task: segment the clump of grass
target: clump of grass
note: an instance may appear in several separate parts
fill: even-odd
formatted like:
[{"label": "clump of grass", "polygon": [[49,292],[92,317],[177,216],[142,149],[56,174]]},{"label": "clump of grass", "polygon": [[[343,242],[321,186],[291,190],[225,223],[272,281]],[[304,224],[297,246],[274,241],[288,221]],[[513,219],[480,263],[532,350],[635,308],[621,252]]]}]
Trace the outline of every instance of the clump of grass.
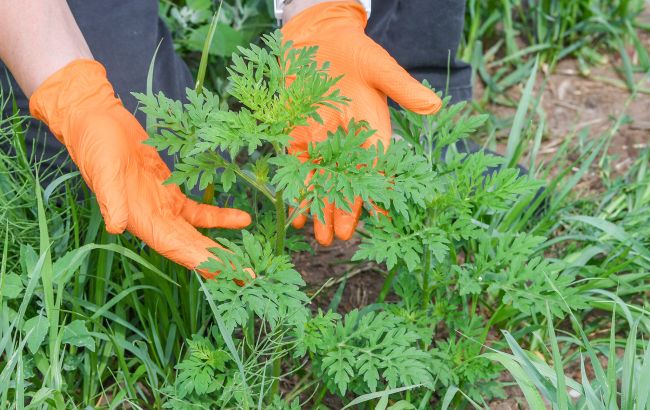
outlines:
[{"label": "clump of grass", "polygon": [[[14,105],[11,115],[3,118],[1,113],[11,111],[7,108],[12,106],[13,100],[9,94],[5,99],[0,89],[0,233],[13,245],[8,248],[7,263],[10,270],[18,263],[19,256],[17,251],[23,245],[37,246],[39,240],[37,210],[34,198],[34,191],[38,180],[52,182],[54,187],[63,183],[75,188],[79,187],[79,181],[74,179],[76,174],[55,181],[59,175],[52,165],[57,158],[37,158],[33,152],[29,153],[24,138],[28,125],[27,118],[20,116]],[[62,227],[71,224],[63,219],[62,211],[68,204],[65,190],[53,190],[46,192],[49,201],[52,205],[52,212],[47,214],[48,225]],[[53,238],[59,246],[66,247],[58,242],[64,236],[61,229],[54,229]],[[37,145],[42,144],[43,134],[32,144]]]},{"label": "clump of grass", "polygon": [[643,67],[647,68],[650,62],[647,51],[638,37],[637,30],[648,28],[637,20],[645,5],[644,0],[616,0],[612,1],[592,0],[491,0],[485,1],[469,0],[466,18],[466,29],[463,56],[470,60],[477,44],[490,39],[504,45],[504,57],[501,61],[515,65],[520,63],[525,56],[532,54],[539,54],[542,62],[553,66],[561,59],[567,57],[576,57],[585,69],[591,64],[606,61],[608,51],[617,50],[625,43],[633,46],[639,57]]},{"label": "clump of grass", "polygon": [[[510,374],[516,384],[522,391],[529,408],[536,409],[547,408],[547,403],[554,409],[593,409],[618,408],[626,410],[646,410],[650,404],[650,391],[647,384],[650,379],[650,343],[647,339],[648,316],[642,316],[635,320],[630,316],[625,304],[614,299],[610,301],[619,305],[628,315],[626,325],[630,328],[626,340],[617,335],[616,312],[611,317],[609,337],[589,339],[584,329],[575,316],[571,318],[577,333],[577,337],[563,331],[561,336],[557,336],[552,319],[547,317],[547,340],[542,351],[530,351],[523,348],[508,331],[502,331],[512,354],[497,350],[484,354],[489,358],[502,364]],[[578,364],[579,370],[570,372],[566,367]],[[546,359],[540,361],[540,356]]]},{"label": "clump of grass", "polygon": [[507,90],[523,82],[530,72],[537,58],[545,73],[551,73],[561,59],[575,58],[582,75],[590,75],[592,66],[612,61],[611,55],[620,55],[619,80],[608,80],[634,91],[634,72],[647,72],[650,68],[650,54],[639,35],[640,31],[650,29],[648,25],[641,22],[639,18],[645,7],[645,0],[615,0],[611,1],[593,0],[468,0],[467,7],[465,33],[460,52],[462,58],[471,62],[473,68],[486,86],[482,102],[493,101],[503,105],[516,106],[516,102],[504,95]]}]

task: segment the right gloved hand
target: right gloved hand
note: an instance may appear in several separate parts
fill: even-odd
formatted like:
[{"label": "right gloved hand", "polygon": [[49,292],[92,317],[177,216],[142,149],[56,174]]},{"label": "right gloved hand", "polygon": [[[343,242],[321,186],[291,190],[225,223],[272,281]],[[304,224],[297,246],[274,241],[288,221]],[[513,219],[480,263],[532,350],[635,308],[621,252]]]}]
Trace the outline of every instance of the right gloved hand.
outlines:
[{"label": "right gloved hand", "polygon": [[[391,98],[405,108],[420,114],[433,114],[441,108],[442,102],[438,96],[415,79],[391,57],[387,51],[365,34],[367,18],[365,9],[355,0],[321,2],[304,10],[289,20],[282,30],[284,40],[293,42],[293,47],[298,48],[317,46],[316,59],[319,65],[329,62],[329,75],[334,78],[343,76],[335,86],[345,96],[351,98],[350,104],[338,110],[325,106],[318,110],[322,123],[312,120],[305,126],[298,127],[292,132],[289,152],[304,161],[308,161],[308,149],[310,145],[324,140],[339,127],[346,127],[351,119],[368,122],[369,128],[378,131],[363,144],[366,149],[381,141],[384,148],[388,147],[392,135],[387,96]],[[324,222],[313,218],[315,239],[322,245],[330,245],[335,237],[347,241],[354,233],[360,217],[363,203],[359,197],[350,204],[351,212],[336,207],[324,199]],[[293,220],[293,227],[300,228],[306,223],[307,216],[303,213]],[[302,203],[300,209],[305,209],[310,204]],[[359,166],[369,166],[372,164],[355,164]]]},{"label": "right gloved hand", "polygon": [[[127,111],[116,97],[102,64],[91,60],[76,60],[51,76],[35,91],[30,100],[30,111],[34,117],[45,122],[58,139],[64,144],[87,184],[96,195],[108,232],[117,234],[127,230],[165,257],[192,270],[214,256],[208,249],[220,247],[217,243],[198,232],[196,227],[242,229],[251,223],[250,214],[237,209],[221,208],[197,203],[183,195],[178,186],[162,184],[171,174],[154,147],[143,144],[148,135],[135,118]],[[215,272],[199,271],[206,278],[215,277]]]}]

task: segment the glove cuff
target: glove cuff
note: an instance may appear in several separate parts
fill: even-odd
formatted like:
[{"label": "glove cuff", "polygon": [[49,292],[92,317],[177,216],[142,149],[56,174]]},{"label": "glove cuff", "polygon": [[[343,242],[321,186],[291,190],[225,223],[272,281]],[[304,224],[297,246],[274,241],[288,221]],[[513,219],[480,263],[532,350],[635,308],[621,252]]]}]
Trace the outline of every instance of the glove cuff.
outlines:
[{"label": "glove cuff", "polygon": [[53,74],[42,83],[30,98],[29,104],[30,112],[33,117],[46,123],[58,140],[66,145],[65,136],[72,120],[90,109],[101,107],[107,108],[121,104],[116,97],[112,86],[108,80],[104,66],[95,60],[80,59],[73,61]]},{"label": "glove cuff", "polygon": [[308,8],[299,13],[290,20],[282,29],[283,34],[288,41],[299,36],[304,36],[306,31],[320,33],[327,30],[344,25],[347,27],[354,27],[364,31],[367,24],[367,14],[365,9],[361,4],[354,0],[346,1],[326,2],[315,5]]}]

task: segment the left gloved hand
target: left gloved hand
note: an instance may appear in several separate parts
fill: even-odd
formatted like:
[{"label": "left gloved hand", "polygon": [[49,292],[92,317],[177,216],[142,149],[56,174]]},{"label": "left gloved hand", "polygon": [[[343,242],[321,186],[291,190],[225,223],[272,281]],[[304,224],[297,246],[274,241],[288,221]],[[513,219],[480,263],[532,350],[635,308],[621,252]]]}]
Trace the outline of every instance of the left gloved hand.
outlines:
[{"label": "left gloved hand", "polygon": [[[327,139],[327,133],[335,131],[339,126],[345,127],[351,119],[368,122],[370,127],[378,132],[365,142],[364,147],[369,147],[381,141],[385,148],[390,143],[391,127],[387,95],[405,108],[420,114],[433,114],[443,105],[439,97],[407,73],[385,50],[366,35],[364,31],[367,20],[365,9],[355,1],[332,1],[315,5],[299,13],[286,24],[282,31],[285,40],[293,42],[293,47],[319,46],[316,58],[319,63],[330,62],[329,75],[333,77],[343,76],[336,86],[344,96],[351,98],[351,102],[338,111],[328,107],[320,108],[319,113],[325,124],[313,121],[307,126],[295,128],[289,152],[307,162],[308,145]],[[361,213],[362,201],[357,197],[351,205],[351,212],[336,208],[325,200],[324,223],[314,218],[315,237],[320,244],[328,246],[335,236],[346,241],[354,234]],[[308,218],[303,214],[293,220],[294,227],[301,228]],[[371,164],[357,164],[363,166]]]},{"label": "left gloved hand", "polygon": [[[202,263],[214,257],[209,249],[222,247],[211,239],[201,234],[196,228],[214,227],[240,229],[250,224],[251,218],[249,214],[238,209],[220,208],[195,202],[184,195],[177,185],[163,183],[171,176],[170,171],[154,148],[143,143],[149,137],[134,116],[127,111],[116,97],[102,65],[96,61],[80,59],[70,63],[46,80],[31,97],[30,109],[34,117],[45,122],[54,134],[65,146],[87,184],[95,194],[108,232],[118,234],[127,230],[165,257],[190,269],[195,269]],[[213,278],[217,272],[199,271],[205,278]]]}]

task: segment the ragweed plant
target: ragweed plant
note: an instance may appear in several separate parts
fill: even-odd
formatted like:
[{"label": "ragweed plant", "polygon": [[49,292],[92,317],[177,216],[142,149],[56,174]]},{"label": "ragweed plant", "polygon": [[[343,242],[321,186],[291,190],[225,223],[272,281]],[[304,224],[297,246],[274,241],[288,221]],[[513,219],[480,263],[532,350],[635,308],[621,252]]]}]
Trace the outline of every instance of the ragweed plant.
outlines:
[{"label": "ragweed plant", "polygon": [[[348,209],[355,197],[393,211],[402,218],[411,219],[409,203],[424,205],[428,186],[434,176],[423,155],[413,155],[406,141],[398,141],[388,147],[361,148],[365,141],[375,133],[363,122],[352,121],[331,133],[326,140],[307,147],[308,162],[287,153],[292,130],[313,120],[322,123],[317,109],[324,107],[339,109],[349,101],[334,87],[339,79],[328,76],[327,64],[320,66],[315,61],[316,47],[295,49],[277,33],[262,37],[266,48],[251,45],[249,49],[240,48],[228,70],[232,87],[229,94],[237,101],[237,110],[227,109],[212,92],[188,90],[186,103],[171,100],[162,94],[154,95],[135,94],[151,123],[149,144],[176,156],[177,164],[168,182],[183,186],[187,189],[219,187],[221,192],[230,193],[244,185],[244,197],[251,199],[250,208],[273,209],[274,229],[269,229],[267,224],[252,233],[244,232],[242,241],[220,241],[231,252],[215,249],[216,258],[201,267],[222,272],[217,280],[205,285],[206,293],[216,302],[212,309],[223,325],[221,331],[241,342],[247,359],[251,358],[261,365],[252,374],[245,369],[242,378],[260,384],[259,396],[267,396],[269,401],[275,400],[281,369],[280,360],[299,345],[306,354],[303,337],[311,315],[307,307],[311,300],[300,290],[304,283],[289,261],[285,239],[288,226],[303,210],[298,204],[307,203],[313,218],[323,219],[323,201],[327,200],[339,208]],[[382,313],[373,324],[384,328],[383,342],[374,337],[364,342],[372,349],[393,349],[388,346],[394,335],[404,335],[402,356],[396,356],[391,368],[383,371],[382,381],[372,377],[382,366],[367,370],[368,389],[360,387],[352,390],[362,393],[404,382],[432,385],[431,376],[424,368],[408,377],[406,357],[422,358],[428,355],[417,348],[418,335],[398,326],[399,320],[391,324],[383,320]],[[344,319],[345,327],[355,327],[359,316],[362,324],[374,317],[354,315]],[[331,376],[342,395],[348,389],[338,376]],[[267,363],[272,370],[264,385],[257,376],[267,373]],[[329,349],[309,353],[321,355],[326,363]],[[243,271],[251,267],[257,274],[252,279]],[[245,407],[252,404],[255,397],[239,402]],[[275,349],[262,349],[261,344],[275,344]],[[287,215],[287,205],[297,209]]]},{"label": "ragweed plant", "polygon": [[[238,103],[236,110],[226,108],[213,93],[188,91],[186,104],[161,95],[136,95],[153,124],[149,144],[177,156],[177,166],[168,182],[183,185],[186,189],[220,187],[223,193],[236,192],[239,201],[246,199],[253,210],[262,209],[262,221],[269,221],[265,209],[273,209],[274,228],[265,222],[260,229],[243,233],[243,240],[220,240],[231,252],[215,249],[217,258],[202,267],[222,272],[220,278],[204,286],[225,333],[234,337],[243,353],[241,378],[257,386],[269,403],[277,397],[282,361],[300,366],[296,361],[309,356],[309,371],[304,377],[323,381],[315,402],[320,402],[327,391],[343,397],[350,392],[361,395],[409,386],[408,398],[426,403],[434,390],[459,386],[473,397],[501,394],[495,379],[498,367],[480,355],[490,329],[521,317],[537,317],[543,300],[557,318],[567,311],[562,298],[571,299],[571,308],[581,307],[582,300],[570,286],[574,279],[561,262],[545,259],[540,249],[546,238],[529,234],[508,221],[517,220],[516,213],[543,205],[537,198],[541,184],[506,163],[506,159],[481,152],[460,153],[456,145],[482,126],[486,116],[463,116],[464,104],[449,106],[447,98],[440,113],[425,116],[396,111],[393,118],[400,138],[387,147],[361,148],[373,133],[364,122],[352,122],[331,133],[327,139],[308,146],[307,162],[287,153],[291,130],[312,120],[322,122],[317,110],[322,107],[339,109],[349,101],[336,90],[337,79],[327,75],[327,65],[318,66],[314,59],[316,48],[294,49],[276,33],[263,38],[266,48],[255,46],[240,50],[229,69],[232,95]],[[364,238],[354,259],[384,262],[389,272],[377,305],[342,317],[329,311],[311,318],[302,280],[289,261],[285,239],[288,225],[302,210],[298,204],[307,203],[313,218],[323,219],[323,199],[347,210],[355,196],[388,210],[391,217],[368,216]],[[383,300],[392,288],[398,299],[388,303]],[[251,373],[242,366],[251,361],[259,364]],[[243,273],[248,266],[256,270],[256,279]],[[287,205],[298,209],[287,216]],[[243,404],[259,400],[250,396]]]},{"label": "ragweed plant", "polygon": [[[389,146],[361,147],[374,132],[363,122],[353,121],[329,134],[328,139],[308,145],[305,160],[287,153],[293,129],[311,121],[322,122],[317,110],[322,107],[338,109],[350,102],[336,90],[337,80],[314,61],[316,48],[294,49],[276,33],[263,38],[266,48],[255,46],[238,51],[229,70],[236,110],[225,107],[213,93],[188,90],[187,102],[172,101],[163,95],[137,95],[153,126],[148,143],[177,157],[177,166],[168,182],[184,186],[188,190],[216,186],[259,215],[260,226],[242,234],[242,239],[219,240],[230,251],[215,249],[215,258],[201,267],[222,273],[218,279],[203,285],[224,340],[232,339],[227,352],[238,367],[240,393],[219,404],[249,407],[265,398],[267,404],[277,401],[283,366],[299,374],[307,387],[317,384],[314,403],[319,404],[327,392],[341,397],[407,389],[406,400],[426,406],[435,391],[459,388],[473,398],[504,393],[496,381],[500,368],[481,354],[492,329],[545,316],[544,306],[560,320],[571,309],[581,309],[587,300],[574,284],[575,272],[562,261],[544,257],[547,238],[527,232],[525,221],[544,207],[542,185],[503,158],[482,152],[466,153],[458,147],[487,120],[485,116],[466,116],[463,103],[450,106],[447,98],[441,111],[431,116],[395,111],[393,119],[400,137]],[[354,260],[371,260],[387,266],[386,280],[376,304],[343,316],[328,311],[312,317],[302,279],[290,262],[286,238],[288,227],[306,202],[313,218],[323,219],[323,199],[345,210],[356,196],[388,211],[390,218],[374,214],[366,218],[364,236]],[[289,403],[306,387],[299,385],[286,398]],[[244,270],[251,267],[258,275],[252,279]],[[175,396],[186,392],[177,383]],[[397,298],[385,298],[391,290]],[[287,214],[288,205],[297,209]]]},{"label": "ragweed plant", "polygon": [[388,289],[395,276],[393,288],[399,300],[383,304],[386,310],[403,319],[412,331],[420,335],[424,349],[430,353],[436,371],[438,387],[461,386],[473,398],[502,393],[495,383],[487,381],[496,378],[498,368],[480,356],[482,345],[486,343],[490,329],[512,323],[519,318],[543,316],[545,304],[555,316],[561,318],[570,310],[585,306],[585,298],[573,286],[575,275],[568,271],[563,261],[546,258],[543,252],[546,237],[533,235],[514,223],[524,214],[543,211],[541,184],[523,173],[518,167],[508,167],[504,158],[482,152],[466,152],[462,147],[463,141],[487,120],[485,116],[463,116],[463,103],[449,106],[446,99],[443,109],[435,115],[423,116],[410,112],[394,111],[393,119],[397,127],[397,133],[410,143],[409,150],[413,156],[423,155],[427,160],[426,166],[434,175],[423,200],[409,199],[403,206],[410,211],[407,218],[389,208],[394,218],[368,219],[367,232],[354,259],[385,263],[389,271],[384,288]]}]

